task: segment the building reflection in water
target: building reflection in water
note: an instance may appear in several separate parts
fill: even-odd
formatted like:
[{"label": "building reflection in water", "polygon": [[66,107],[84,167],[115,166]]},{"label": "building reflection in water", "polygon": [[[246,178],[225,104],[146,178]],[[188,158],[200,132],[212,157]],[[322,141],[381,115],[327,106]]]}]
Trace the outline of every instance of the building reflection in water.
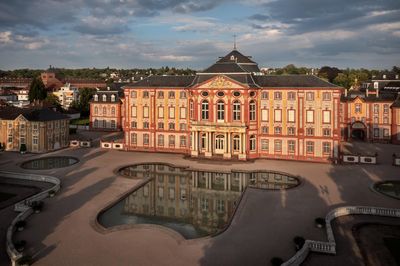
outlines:
[{"label": "building reflection in water", "polygon": [[217,233],[225,227],[233,214],[242,193],[247,186],[255,188],[278,190],[291,188],[297,186],[300,181],[296,178],[285,174],[274,172],[245,172],[235,171],[226,173],[188,170],[161,164],[143,164],[126,167],[120,170],[121,175],[137,179],[147,178],[149,181],[106,211],[99,215],[99,221],[103,226],[108,227],[125,224],[156,224],[165,226],[177,231],[187,239],[196,238]]}]

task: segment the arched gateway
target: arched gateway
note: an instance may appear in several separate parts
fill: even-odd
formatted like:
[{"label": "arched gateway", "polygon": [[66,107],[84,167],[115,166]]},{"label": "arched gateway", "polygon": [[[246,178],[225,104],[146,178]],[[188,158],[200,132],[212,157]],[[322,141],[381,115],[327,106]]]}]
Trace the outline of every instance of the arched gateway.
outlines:
[{"label": "arched gateway", "polygon": [[364,123],[360,121],[355,121],[351,126],[351,138],[354,140],[358,140],[362,141],[366,140],[367,135],[366,132],[366,127]]}]

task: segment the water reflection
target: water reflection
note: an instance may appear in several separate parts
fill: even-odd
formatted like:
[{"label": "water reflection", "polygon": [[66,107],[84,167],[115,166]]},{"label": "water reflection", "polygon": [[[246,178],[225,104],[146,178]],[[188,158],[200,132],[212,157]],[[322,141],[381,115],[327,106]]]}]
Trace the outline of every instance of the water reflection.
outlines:
[{"label": "water reflection", "polygon": [[286,189],[299,185],[299,179],[281,173],[271,172],[241,172],[237,171],[225,173],[221,172],[192,171],[160,164],[143,164],[126,167],[120,170],[121,175],[131,178],[149,178],[148,182],[138,189],[104,212],[99,217],[99,221],[103,226],[108,227],[125,224],[159,224],[170,228],[178,232],[188,239],[196,238],[216,233],[220,231],[226,226],[234,211],[242,193],[247,186],[256,188],[269,189]]},{"label": "water reflection", "polygon": [[77,158],[64,156],[58,156],[56,157],[46,157],[32,160],[22,163],[21,167],[26,169],[39,170],[44,170],[57,168],[61,168],[65,167],[78,163],[79,161]]}]

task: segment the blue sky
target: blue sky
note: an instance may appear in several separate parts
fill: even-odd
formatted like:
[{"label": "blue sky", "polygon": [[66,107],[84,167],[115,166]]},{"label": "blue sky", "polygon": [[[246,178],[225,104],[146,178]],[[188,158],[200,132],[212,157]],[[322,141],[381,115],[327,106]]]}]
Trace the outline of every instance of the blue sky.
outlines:
[{"label": "blue sky", "polygon": [[21,0],[0,0],[0,69],[31,68],[46,68],[50,65],[69,68],[88,67],[109,67],[123,68],[173,66],[187,68],[203,69],[231,50],[233,45],[233,35],[237,34],[237,47],[243,54],[250,55],[263,67],[278,67],[293,63],[299,66],[320,67],[326,65],[341,67],[389,68],[400,63],[400,0],[339,0],[335,1],[317,0],[254,0],[244,1],[230,0],[37,0],[33,1]]}]

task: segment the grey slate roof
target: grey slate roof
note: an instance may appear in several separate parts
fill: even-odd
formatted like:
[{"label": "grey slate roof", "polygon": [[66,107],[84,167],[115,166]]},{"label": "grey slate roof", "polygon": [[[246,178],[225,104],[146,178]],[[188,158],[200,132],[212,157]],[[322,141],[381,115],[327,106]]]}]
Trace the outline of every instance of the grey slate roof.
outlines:
[{"label": "grey slate roof", "polygon": [[196,76],[175,76],[171,75],[169,76],[159,76],[153,75],[155,76],[150,76],[146,78],[135,83],[129,85],[128,87],[172,87],[176,88],[185,87],[189,86],[193,81],[195,77]]},{"label": "grey slate roof", "polygon": [[261,87],[316,87],[320,88],[325,87],[329,88],[338,87],[337,85],[328,82],[315,76],[311,75],[267,75],[265,76],[254,76],[255,82]]},{"label": "grey slate roof", "polygon": [[16,119],[19,115],[23,115],[27,120],[32,121],[47,121],[58,120],[69,119],[68,116],[58,112],[51,110],[53,109],[45,108],[37,109],[31,108],[27,109],[14,107],[10,106],[0,107],[0,119],[8,120],[12,120]]},{"label": "grey slate roof", "polygon": [[346,101],[351,101],[358,97],[362,99],[367,102],[391,102],[396,100],[397,95],[393,93],[390,92],[380,91],[377,97],[375,94],[371,94],[367,96],[366,97],[366,93],[361,91],[350,91],[347,96],[343,95],[342,94],[341,101],[345,102]]},{"label": "grey slate roof", "polygon": [[252,58],[248,56],[245,56],[235,49],[233,50],[225,56],[220,58],[217,62],[217,63],[228,62],[232,62],[231,57],[233,56],[235,59],[236,63],[252,63],[257,64],[249,58]]}]

